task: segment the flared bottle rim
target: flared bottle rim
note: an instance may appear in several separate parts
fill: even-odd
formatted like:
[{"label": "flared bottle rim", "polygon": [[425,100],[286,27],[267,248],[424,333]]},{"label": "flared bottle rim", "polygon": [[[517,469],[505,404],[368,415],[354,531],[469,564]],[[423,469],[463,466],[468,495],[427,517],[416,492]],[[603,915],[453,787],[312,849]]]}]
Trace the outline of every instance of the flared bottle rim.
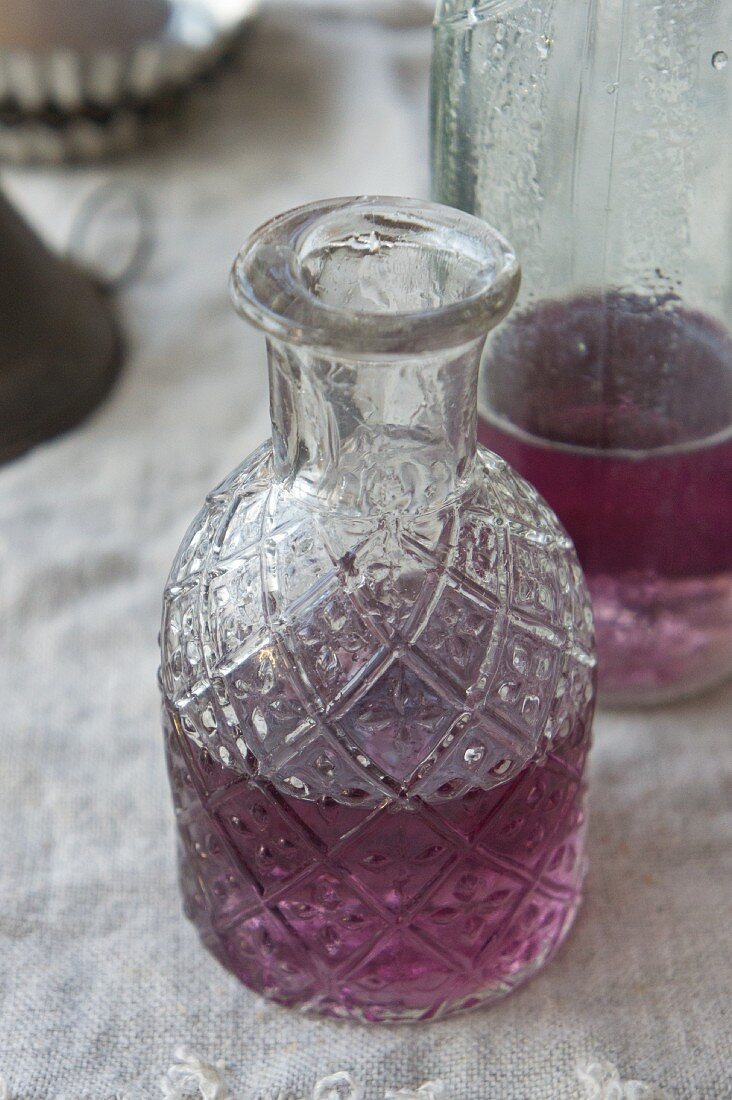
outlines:
[{"label": "flared bottle rim", "polygon": [[370,358],[426,352],[461,346],[485,335],[509,312],[519,288],[520,270],[513,248],[495,229],[476,217],[440,204],[402,197],[364,196],[329,199],[301,206],[269,220],[250,237],[238,255],[232,269],[231,294],[238,312],[273,339],[351,358]]}]

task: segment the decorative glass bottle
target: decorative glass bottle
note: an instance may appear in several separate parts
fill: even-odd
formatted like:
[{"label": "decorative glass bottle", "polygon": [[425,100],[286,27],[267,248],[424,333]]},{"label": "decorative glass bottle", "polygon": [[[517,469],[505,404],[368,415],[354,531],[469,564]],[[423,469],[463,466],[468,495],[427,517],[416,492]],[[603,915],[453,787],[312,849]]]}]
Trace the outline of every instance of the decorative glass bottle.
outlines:
[{"label": "decorative glass bottle", "polygon": [[273,436],[210,495],[182,543],[165,591],[161,665],[167,751],[179,829],[181,879],[187,913],[214,954],[248,986],[282,1003],[364,1020],[408,1020],[440,1016],[503,995],[542,965],[563,939],[578,908],[583,873],[583,775],[593,708],[593,628],[587,594],[571,542],[536,492],[500,459],[476,445],[476,378],[484,334],[508,312],[518,287],[518,266],[508,244],[483,222],[447,208],[400,199],[362,198],[308,205],[274,219],[252,236],[233,267],[233,291],[238,310],[267,333]]},{"label": "decorative glass bottle", "polygon": [[732,228],[732,129],[732,69],[726,55],[731,46],[732,0],[632,0],[441,0],[436,18],[433,78],[433,176],[435,197],[505,227],[521,258],[524,276],[519,304],[510,322],[488,346],[480,389],[480,438],[538,486],[573,536],[594,599],[602,698],[617,703],[657,702],[705,688],[732,673],[732,253],[724,244]]}]

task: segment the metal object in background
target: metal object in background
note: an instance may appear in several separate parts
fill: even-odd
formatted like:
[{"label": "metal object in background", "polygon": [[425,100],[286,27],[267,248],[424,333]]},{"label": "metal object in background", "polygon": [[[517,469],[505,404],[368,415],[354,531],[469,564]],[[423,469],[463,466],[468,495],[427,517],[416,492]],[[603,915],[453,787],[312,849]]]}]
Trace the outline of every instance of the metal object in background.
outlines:
[{"label": "metal object in background", "polygon": [[20,163],[87,160],[127,150],[156,121],[166,116],[196,80],[212,70],[232,48],[259,7],[259,0],[114,0],[14,0],[3,0],[0,12],[0,157]]},{"label": "metal object in background", "polygon": [[0,406],[0,461],[7,461],[40,442],[71,427],[89,413],[108,392],[122,361],[122,342],[107,291],[73,263],[55,254],[43,243],[0,192]]}]

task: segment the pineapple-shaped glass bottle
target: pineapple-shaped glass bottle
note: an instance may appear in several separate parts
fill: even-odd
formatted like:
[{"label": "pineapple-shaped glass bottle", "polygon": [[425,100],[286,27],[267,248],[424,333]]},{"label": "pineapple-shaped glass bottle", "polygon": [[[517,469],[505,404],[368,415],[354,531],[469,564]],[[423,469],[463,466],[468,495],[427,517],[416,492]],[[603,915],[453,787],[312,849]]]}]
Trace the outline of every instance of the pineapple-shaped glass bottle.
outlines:
[{"label": "pineapple-shaped glass bottle", "polygon": [[282,1003],[366,1021],[435,1018],[503,995],[542,965],[563,939],[578,907],[584,868],[584,770],[594,704],[593,618],[571,541],[537,493],[496,456],[476,445],[476,376],[485,334],[510,308],[518,286],[519,270],[510,246],[485,223],[444,207],[402,199],[362,198],[317,203],[281,215],[257,231],[235,261],[232,286],[238,310],[267,333],[273,436],[210,495],[183,541],[166,586],[161,644],[165,737],[179,830],[181,879],[187,913],[214,954],[246,984]]}]

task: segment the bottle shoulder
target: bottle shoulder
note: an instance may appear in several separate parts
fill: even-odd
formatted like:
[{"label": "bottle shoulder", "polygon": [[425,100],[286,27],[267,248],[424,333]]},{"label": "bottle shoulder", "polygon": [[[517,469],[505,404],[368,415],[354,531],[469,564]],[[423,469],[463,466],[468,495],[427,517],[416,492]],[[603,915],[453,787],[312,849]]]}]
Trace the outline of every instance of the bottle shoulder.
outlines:
[{"label": "bottle shoulder", "polygon": [[359,516],[315,509],[273,480],[271,448],[266,444],[213,491],[186,535],[171,572],[164,600],[161,676],[165,700],[189,735],[223,759],[244,753],[256,760],[256,769],[284,790],[343,798],[346,790],[372,802],[406,791],[434,799],[472,784],[487,786],[504,781],[544,750],[559,726],[572,725],[574,713],[591,707],[594,657],[589,601],[571,541],[537,492],[499,458],[481,448],[474,473],[464,492],[441,508],[418,515]]},{"label": "bottle shoulder", "polygon": [[[182,585],[205,571],[213,550],[226,540],[226,533],[230,529],[228,541],[225,546],[226,553],[235,552],[236,547],[249,539],[256,542],[262,511],[271,486],[272,472],[272,441],[266,441],[226,477],[221,483],[208,493],[204,503],[185,533],[172,564],[166,584],[166,590]],[[237,503],[242,504],[239,509],[234,508]]]}]

